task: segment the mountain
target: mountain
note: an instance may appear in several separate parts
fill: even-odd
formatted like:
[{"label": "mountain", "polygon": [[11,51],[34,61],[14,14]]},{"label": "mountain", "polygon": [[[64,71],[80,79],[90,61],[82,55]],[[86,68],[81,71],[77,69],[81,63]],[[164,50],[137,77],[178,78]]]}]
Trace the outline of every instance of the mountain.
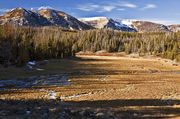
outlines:
[{"label": "mountain", "polygon": [[93,27],[86,24],[80,21],[74,17],[71,16],[63,12],[49,9],[43,9],[36,11],[27,10],[23,8],[15,8],[17,9],[13,9],[4,14],[5,15],[0,16],[0,23],[1,25],[5,24],[10,23],[22,26],[58,26],[69,29],[74,30],[83,30],[92,29]]},{"label": "mountain", "polygon": [[50,9],[42,9],[38,11],[39,14],[45,18],[52,24],[58,26],[62,26],[60,27],[67,28],[73,30],[73,29],[82,30],[87,30],[93,28],[93,27],[82,22],[77,19],[76,18],[69,15],[63,12]]},{"label": "mountain", "polygon": [[61,11],[59,11],[51,9],[45,9],[47,8],[37,10],[35,11],[29,10],[22,8],[16,8],[7,12],[1,16],[0,17],[0,25],[8,24],[9,23],[18,25],[23,26],[58,26],[66,29],[75,30],[87,30],[96,28],[99,29],[104,29],[104,28],[122,31],[131,32],[175,32],[180,31],[180,25],[172,25],[168,26],[148,21],[135,20],[121,19],[113,19],[105,17],[96,17],[84,18],[78,19],[72,16]]},{"label": "mountain", "polygon": [[171,31],[176,32],[180,31],[180,25],[172,25],[168,26]]},{"label": "mountain", "polygon": [[81,21],[98,29],[102,29],[107,28],[115,30],[125,31],[132,32],[136,32],[136,28],[135,30],[133,27],[123,24],[122,23],[117,21],[110,18],[104,17],[93,17],[91,18],[84,18],[78,19]]},{"label": "mountain", "polygon": [[172,30],[169,30],[168,26],[166,26],[162,24],[155,23],[147,21],[134,21],[133,20],[132,25],[135,29],[137,29],[138,32],[169,32]]},{"label": "mountain", "polygon": [[118,19],[114,20],[109,18],[103,17],[94,17],[90,18],[83,18],[79,19],[79,20],[96,28],[101,29],[106,28],[110,28],[115,30],[135,32],[135,31],[140,32],[169,32],[171,31],[168,26],[161,24],[151,22],[147,21],[132,20],[124,19]]},{"label": "mountain", "polygon": [[10,23],[23,26],[40,26],[51,25],[50,22],[48,22],[46,18],[43,17],[36,13],[29,10],[27,10],[23,8],[15,8],[17,9],[13,9],[9,11],[2,16],[0,16],[0,23],[1,25],[5,24]]}]

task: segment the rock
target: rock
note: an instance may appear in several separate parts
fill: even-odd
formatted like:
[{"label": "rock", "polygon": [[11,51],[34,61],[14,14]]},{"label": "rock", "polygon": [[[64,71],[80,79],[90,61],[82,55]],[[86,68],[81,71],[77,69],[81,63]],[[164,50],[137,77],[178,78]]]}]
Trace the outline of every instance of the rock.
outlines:
[{"label": "rock", "polygon": [[36,61],[29,61],[27,64],[27,65],[34,66],[36,65]]},{"label": "rock", "polygon": [[30,61],[26,63],[26,66],[30,69],[34,69],[32,68],[36,67],[37,63],[36,65],[36,61]]},{"label": "rock", "polygon": [[44,71],[44,69],[38,68],[35,69],[38,71]]},{"label": "rock", "polygon": [[99,112],[99,113],[96,114],[96,118],[97,117],[103,118],[104,117],[104,113]]},{"label": "rock", "polygon": [[49,91],[48,95],[49,97],[49,99],[56,99],[56,92],[54,91]]},{"label": "rock", "polygon": [[51,112],[54,112],[58,109],[56,108],[49,108],[50,113]]},{"label": "rock", "polygon": [[27,115],[31,114],[31,111],[27,110],[26,113]]}]

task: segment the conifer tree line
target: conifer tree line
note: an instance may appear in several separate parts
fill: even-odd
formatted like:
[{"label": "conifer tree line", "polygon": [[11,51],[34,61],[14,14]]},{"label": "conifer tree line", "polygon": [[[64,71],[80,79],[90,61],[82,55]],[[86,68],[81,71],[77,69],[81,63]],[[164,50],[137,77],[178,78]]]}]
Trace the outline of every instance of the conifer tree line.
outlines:
[{"label": "conifer tree line", "polygon": [[7,25],[3,26],[0,26],[0,63],[5,65],[9,64],[22,65],[28,61],[49,59],[56,58],[63,58],[73,56],[80,51],[89,51],[94,52],[102,50],[106,50],[108,52],[126,52],[127,54],[136,53],[140,55],[156,55],[178,61],[180,61],[180,32],[174,33],[136,33],[122,32],[106,29],[97,30],[77,31],[73,31],[63,30],[57,27],[19,27],[11,25]]}]

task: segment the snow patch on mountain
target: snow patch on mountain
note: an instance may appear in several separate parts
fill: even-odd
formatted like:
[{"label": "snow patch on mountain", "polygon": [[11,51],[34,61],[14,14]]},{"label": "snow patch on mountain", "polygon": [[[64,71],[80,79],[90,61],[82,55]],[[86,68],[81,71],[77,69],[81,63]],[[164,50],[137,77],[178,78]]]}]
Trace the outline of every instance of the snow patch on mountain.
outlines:
[{"label": "snow patch on mountain", "polygon": [[90,17],[86,18],[79,18],[79,20],[84,21],[92,21],[104,19],[109,19],[106,17]]},{"label": "snow patch on mountain", "polygon": [[53,9],[52,7],[48,6],[42,6],[38,8],[38,10],[42,10]]},{"label": "snow patch on mountain", "polygon": [[115,20],[110,18],[104,17],[91,17],[89,18],[80,18],[79,20],[83,22],[93,26],[93,27],[101,29],[104,28],[108,28],[116,30],[125,31],[135,31],[137,30],[132,27],[132,23],[131,22],[126,20],[127,21],[123,20]]},{"label": "snow patch on mountain", "polygon": [[138,21],[139,20],[133,19],[116,19],[116,21],[120,22],[122,24],[127,26],[131,28],[135,28],[133,26],[133,22]]}]

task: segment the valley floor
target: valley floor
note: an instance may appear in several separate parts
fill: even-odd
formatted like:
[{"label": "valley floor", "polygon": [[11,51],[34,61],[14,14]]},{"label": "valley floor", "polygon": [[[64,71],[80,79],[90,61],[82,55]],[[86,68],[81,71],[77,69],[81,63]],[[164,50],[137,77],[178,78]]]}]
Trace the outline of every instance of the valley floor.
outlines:
[{"label": "valley floor", "polygon": [[[87,55],[77,55],[77,58],[57,60],[50,60],[48,64],[44,66],[39,67],[43,69],[42,71],[32,70],[28,70],[24,68],[17,68],[11,67],[6,69],[0,68],[0,76],[1,80],[0,91],[0,118],[16,119],[27,118],[43,118],[76,119],[87,119],[85,118],[100,119],[130,119],[143,118],[147,119],[158,118],[180,118],[180,65],[164,59],[152,57],[144,57],[144,58],[125,56],[115,56],[113,55],[109,56]],[[6,81],[18,80],[16,81],[20,83],[13,83],[13,85],[8,84]]]}]

